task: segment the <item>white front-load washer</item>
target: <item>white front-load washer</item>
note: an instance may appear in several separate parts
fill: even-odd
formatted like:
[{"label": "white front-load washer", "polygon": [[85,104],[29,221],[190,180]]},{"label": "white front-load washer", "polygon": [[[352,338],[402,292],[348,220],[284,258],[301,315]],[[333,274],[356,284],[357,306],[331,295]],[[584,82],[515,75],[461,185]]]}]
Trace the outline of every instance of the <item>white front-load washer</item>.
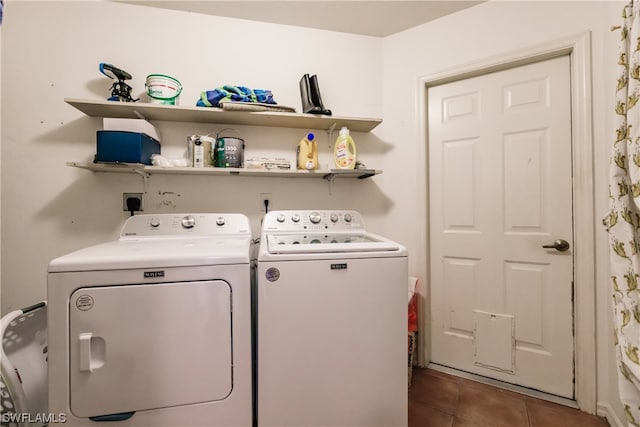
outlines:
[{"label": "white front-load washer", "polygon": [[407,251],[402,245],[366,231],[360,214],[354,211],[273,211],[264,216],[256,271],[257,347],[257,422],[259,427],[284,426],[357,426],[402,427],[408,425],[407,368],[407,286],[408,276]]},{"label": "white front-load washer", "polygon": [[117,426],[252,426],[252,396],[250,225],[245,215],[226,214],[166,214],[133,216],[125,222],[118,240],[88,247],[53,260],[49,264],[47,286],[48,310],[48,370],[49,412],[63,416],[69,426],[97,426],[99,421],[118,421]]}]

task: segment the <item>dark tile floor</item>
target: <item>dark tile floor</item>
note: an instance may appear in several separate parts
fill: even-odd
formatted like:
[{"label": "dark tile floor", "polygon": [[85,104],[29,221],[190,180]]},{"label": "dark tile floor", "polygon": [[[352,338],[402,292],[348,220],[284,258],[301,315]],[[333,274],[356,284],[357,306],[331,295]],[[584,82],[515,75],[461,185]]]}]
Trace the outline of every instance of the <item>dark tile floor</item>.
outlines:
[{"label": "dark tile floor", "polygon": [[412,383],[409,393],[409,427],[581,427],[605,427],[609,425],[605,418],[590,415],[566,406],[526,396],[518,393],[429,369],[414,368]]}]

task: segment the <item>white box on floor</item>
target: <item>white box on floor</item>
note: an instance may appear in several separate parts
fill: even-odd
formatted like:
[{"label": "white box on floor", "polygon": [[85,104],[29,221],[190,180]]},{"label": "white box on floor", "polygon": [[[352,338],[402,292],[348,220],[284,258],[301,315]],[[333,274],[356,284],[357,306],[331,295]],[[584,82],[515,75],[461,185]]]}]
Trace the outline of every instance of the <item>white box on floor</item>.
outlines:
[{"label": "white box on floor", "polygon": [[160,141],[160,136],[155,126],[146,120],[142,119],[112,118],[103,118],[103,129],[106,130],[127,131],[132,132],[144,133],[158,141]]}]

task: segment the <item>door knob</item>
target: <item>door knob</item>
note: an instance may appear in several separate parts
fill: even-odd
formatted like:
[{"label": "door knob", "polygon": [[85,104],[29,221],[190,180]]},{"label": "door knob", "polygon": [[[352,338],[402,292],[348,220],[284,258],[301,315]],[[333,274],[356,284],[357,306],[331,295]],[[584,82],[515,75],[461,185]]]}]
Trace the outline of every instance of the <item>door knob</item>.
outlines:
[{"label": "door knob", "polygon": [[558,239],[552,244],[547,245],[543,245],[542,247],[548,249],[554,249],[561,252],[567,251],[570,247],[570,244],[566,241],[562,239]]}]

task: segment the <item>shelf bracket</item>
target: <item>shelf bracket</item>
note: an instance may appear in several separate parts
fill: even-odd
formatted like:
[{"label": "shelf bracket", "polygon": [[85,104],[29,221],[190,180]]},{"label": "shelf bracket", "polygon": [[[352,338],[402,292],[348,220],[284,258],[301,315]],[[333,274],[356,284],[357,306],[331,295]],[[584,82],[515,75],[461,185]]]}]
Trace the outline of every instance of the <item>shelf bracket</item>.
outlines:
[{"label": "shelf bracket", "polygon": [[132,110],[132,111],[134,115],[138,117],[140,119],[147,121],[146,117],[138,111],[135,109]]},{"label": "shelf bracket", "polygon": [[329,173],[325,175],[324,174],[323,179],[327,181],[328,185],[328,193],[330,197],[332,194],[332,185],[337,174],[335,173]]},{"label": "shelf bracket", "polygon": [[323,179],[329,182],[333,182],[335,178],[338,175],[335,173],[328,173],[323,176]]},{"label": "shelf bracket", "polygon": [[327,130],[328,140],[328,145],[330,150],[332,149],[333,133],[337,125],[338,124],[334,122]]},{"label": "shelf bracket", "polygon": [[365,179],[370,177],[375,176],[375,171],[371,171],[373,172],[368,172],[358,176],[357,179],[361,179],[359,180]]},{"label": "shelf bracket", "polygon": [[143,192],[146,194],[148,191],[148,187],[150,175],[150,173],[140,170],[135,169],[137,170],[134,170],[135,173],[140,175],[143,179]]}]

